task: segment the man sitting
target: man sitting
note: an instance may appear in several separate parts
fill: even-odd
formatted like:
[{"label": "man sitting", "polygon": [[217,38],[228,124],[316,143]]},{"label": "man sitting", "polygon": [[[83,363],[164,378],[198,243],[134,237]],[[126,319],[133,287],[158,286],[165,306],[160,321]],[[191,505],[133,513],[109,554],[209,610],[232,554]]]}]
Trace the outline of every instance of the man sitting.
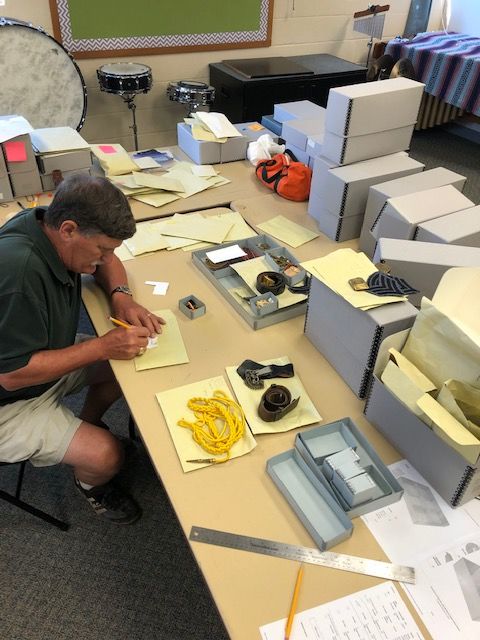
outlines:
[{"label": "man sitting", "polygon": [[[105,411],[121,394],[108,363],[109,359],[131,359],[144,352],[149,337],[161,332],[163,320],[135,302],[129,289],[125,269],[113,252],[123,241],[135,234],[135,222],[126,197],[106,179],[79,174],[62,181],[49,207],[40,206],[18,214],[0,229],[0,461],[15,462],[28,459],[35,466],[48,466],[62,462],[73,467],[76,486],[99,515],[117,524],[130,524],[142,514],[137,504],[117,486],[113,479],[123,464],[123,446],[104,426],[101,419]],[[81,273],[92,274],[110,298],[112,314],[132,327],[115,327],[103,336],[83,339],[76,336],[81,302]],[[77,418],[62,402],[63,397],[78,390],[89,385],[83,409]]]}]

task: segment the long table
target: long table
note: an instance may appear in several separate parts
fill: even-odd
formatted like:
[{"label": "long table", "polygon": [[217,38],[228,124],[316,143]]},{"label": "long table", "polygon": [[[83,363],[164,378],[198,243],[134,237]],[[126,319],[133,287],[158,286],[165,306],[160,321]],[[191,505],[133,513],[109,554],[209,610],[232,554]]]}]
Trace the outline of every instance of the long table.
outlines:
[{"label": "long table", "polygon": [[[255,332],[226,302],[221,295],[195,267],[188,251],[159,252],[124,262],[137,300],[153,310],[169,308],[175,312],[190,360],[188,364],[136,372],[132,361],[113,361],[112,366],[153,464],[165,487],[186,537],[193,525],[306,546],[314,546],[309,535],[266,473],[266,460],[292,447],[296,431],[256,437],[257,446],[251,453],[223,464],[184,473],[154,393],[223,374],[225,366],[236,365],[248,358],[259,361],[286,355],[290,358],[308,393],[323,418],[322,425],[350,415],[387,465],[399,459],[397,452],[368,422],[362,413],[364,404],[356,397],[303,333],[303,315]],[[292,561],[191,542],[191,547],[232,640],[249,640],[259,637],[259,626],[287,616],[298,566]],[[378,584],[380,579],[307,564],[298,609],[303,610]],[[231,207],[240,211],[252,226],[279,213],[313,229],[314,222],[307,216],[305,203],[290,203],[273,194],[234,201]],[[361,520],[356,518],[352,537],[335,547],[333,551],[380,560],[388,559]],[[102,334],[110,329],[108,301],[91,278],[86,278],[83,295],[87,310],[98,333]],[[337,244],[322,236],[292,251],[301,260],[325,254],[337,248]],[[206,315],[190,321],[178,309],[178,299],[193,294],[206,303]],[[155,297],[145,280],[168,280],[170,284],[166,297]],[[404,598],[426,638],[430,636],[408,601]],[[341,246],[356,246],[354,241]]]},{"label": "long table", "polygon": [[[130,198],[130,204],[136,222],[170,216],[176,213],[183,213],[223,206],[229,206],[232,200],[244,197],[246,193],[250,196],[260,196],[268,192],[267,188],[256,178],[254,168],[250,162],[245,160],[235,162],[213,165],[220,175],[230,180],[227,184],[206,190],[187,198],[180,198],[161,207],[154,207]],[[0,226],[7,220],[21,210],[19,204],[23,207],[27,207],[33,204],[24,197],[19,197],[0,207]],[[52,193],[47,193],[38,194],[37,199],[39,205],[48,205],[52,199]],[[177,147],[170,148],[176,159],[184,161],[192,161]]]}]

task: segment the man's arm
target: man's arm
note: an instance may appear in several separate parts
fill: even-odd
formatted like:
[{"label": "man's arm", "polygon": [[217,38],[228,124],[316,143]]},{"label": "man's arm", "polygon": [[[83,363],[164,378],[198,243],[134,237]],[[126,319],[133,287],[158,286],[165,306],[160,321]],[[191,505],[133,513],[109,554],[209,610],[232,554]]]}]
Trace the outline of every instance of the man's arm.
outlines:
[{"label": "man's arm", "polygon": [[144,327],[132,327],[128,329],[120,328],[113,329],[99,338],[95,338],[61,349],[38,351],[32,355],[27,365],[11,372],[0,374],[0,385],[9,391],[45,383],[59,378],[75,370],[103,360],[116,359],[131,359],[139,354],[140,349],[147,346],[149,330]]},{"label": "man's arm", "polygon": [[117,292],[112,295],[112,291],[116,288],[123,285],[128,285],[128,281],[125,269],[122,263],[115,254],[109,261],[97,267],[94,277],[97,282],[109,297],[113,315],[119,319],[124,320],[132,325],[145,327],[149,330],[151,337],[162,332],[161,325],[166,323],[163,319],[150,312],[144,307],[135,302],[132,296],[121,292]]}]

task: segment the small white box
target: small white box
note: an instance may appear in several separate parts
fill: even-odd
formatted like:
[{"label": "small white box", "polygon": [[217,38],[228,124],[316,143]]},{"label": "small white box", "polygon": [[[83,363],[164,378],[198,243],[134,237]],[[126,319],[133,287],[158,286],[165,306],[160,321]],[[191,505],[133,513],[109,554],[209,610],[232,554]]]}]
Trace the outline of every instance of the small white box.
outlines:
[{"label": "small white box", "polygon": [[312,275],[304,329],[305,335],[328,361],[359,398],[365,397],[372,375],[380,342],[383,337],[411,327],[417,314],[415,307],[406,301],[383,305],[367,311],[360,310],[354,307],[317,278]]},{"label": "small white box", "polygon": [[373,235],[377,240],[382,237],[405,239],[415,239],[418,225],[423,222],[474,206],[474,203],[467,198],[451,185],[444,186],[413,193],[388,199],[384,207],[378,216],[371,230]]},{"label": "small white box", "polygon": [[419,224],[415,239],[420,241],[442,243],[474,247],[480,247],[480,206],[476,206],[465,210],[460,211]]},{"label": "small white box", "polygon": [[371,186],[369,190],[364,220],[360,237],[360,249],[371,257],[375,249],[376,240],[370,230],[377,217],[388,199],[450,184],[462,192],[467,178],[461,175],[443,167],[433,169],[422,172],[420,168],[418,173],[413,174]]},{"label": "small white box", "polygon": [[409,296],[409,301],[416,306],[420,305],[422,297],[432,298],[443,275],[447,270],[453,267],[480,267],[480,248],[424,242],[387,238],[379,238],[373,258],[374,263],[385,262],[392,268],[392,275],[403,278],[420,293]]},{"label": "small white box", "polygon": [[177,130],[178,146],[197,164],[217,164],[245,159],[248,145],[248,139],[243,136],[228,138],[225,143],[202,141],[194,139],[191,133],[191,127],[184,123],[177,123]]},{"label": "small white box", "polygon": [[329,131],[325,131],[323,142],[322,151],[324,155],[340,165],[345,165],[364,160],[392,154],[399,151],[409,150],[414,124],[405,127],[363,135],[345,137],[337,135]]},{"label": "small white box", "polygon": [[282,126],[282,138],[286,140],[287,146],[292,144],[306,152],[307,150],[307,141],[310,136],[314,136],[323,135],[324,131],[325,123],[325,109],[321,117],[310,119],[296,119],[285,122]]},{"label": "small white box", "polygon": [[308,100],[300,100],[302,101],[297,101],[275,104],[274,109],[273,118],[278,122],[283,123],[293,119],[303,119],[322,118],[326,109]]},{"label": "small white box", "polygon": [[358,465],[360,458],[353,448],[349,447],[328,456],[324,459],[322,465],[322,470],[327,479],[331,480],[337,469],[343,465],[356,463]]},{"label": "small white box", "polygon": [[263,125],[257,122],[253,122],[237,123],[234,126],[243,136],[247,138],[249,142],[258,140],[259,137],[266,134],[270,135],[275,142],[278,142],[278,138],[277,134]]},{"label": "small white box", "polygon": [[92,163],[91,154],[89,148],[61,153],[57,153],[37,156],[37,161],[40,173],[45,175],[50,174],[55,170],[60,170],[62,173],[79,169],[83,169],[90,168]]},{"label": "small white box", "polygon": [[423,94],[424,84],[402,77],[376,82],[363,83],[330,89],[327,105],[326,122],[326,130],[341,136],[350,136],[361,135],[398,128],[414,124],[417,120],[420,104]]},{"label": "small white box", "polygon": [[374,481],[368,473],[362,473],[343,482],[336,481],[335,485],[342,495],[350,507],[353,507],[381,496],[381,491]]},{"label": "small white box", "polygon": [[364,212],[368,196],[369,187],[383,181],[400,177],[421,171],[424,165],[411,158],[403,151],[398,153],[364,161],[349,165],[330,169],[326,168],[325,163],[315,162],[314,167],[311,190],[323,198],[325,206],[329,211],[340,216],[356,215]]}]

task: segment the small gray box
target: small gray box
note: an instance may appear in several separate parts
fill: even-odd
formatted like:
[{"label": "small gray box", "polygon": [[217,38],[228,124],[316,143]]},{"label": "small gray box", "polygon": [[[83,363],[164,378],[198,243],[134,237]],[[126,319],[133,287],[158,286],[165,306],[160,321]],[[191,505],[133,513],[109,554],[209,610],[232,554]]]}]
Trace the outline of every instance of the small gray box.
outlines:
[{"label": "small gray box", "polygon": [[[42,186],[42,191],[52,191],[56,188],[54,182],[53,178],[53,174],[40,174],[40,178]],[[72,175],[82,173],[86,175],[92,174],[89,168],[84,169],[78,169],[70,171],[66,171],[62,172],[63,179]]]},{"label": "small gray box", "polygon": [[357,215],[349,216],[342,216],[336,215],[329,211],[315,195],[314,193],[308,204],[308,213],[317,220],[318,227],[326,236],[337,242],[342,242],[359,237],[363,221],[363,213]]},{"label": "small gray box", "polygon": [[380,343],[383,337],[411,327],[417,314],[416,308],[407,301],[384,305],[365,311],[355,308],[341,296],[337,294],[317,278],[312,275],[304,329],[305,334],[314,345],[326,358],[359,398],[365,397],[372,375]]},{"label": "small gray box", "polygon": [[247,122],[243,123],[236,123],[234,126],[249,142],[258,140],[259,137],[266,134],[270,135],[275,142],[278,142],[278,136],[276,133],[265,126],[257,122]]},{"label": "small gray box", "polygon": [[191,134],[191,127],[184,123],[177,123],[177,133],[178,145],[195,163],[200,165],[205,164],[217,164],[221,162],[220,151],[220,144],[216,142],[201,141],[195,140]]},{"label": "small gray box", "polygon": [[[179,300],[178,306],[180,310],[188,317],[192,319],[202,316],[206,313],[206,306],[202,301],[192,294]],[[195,308],[191,309],[187,304],[192,302]]]}]

